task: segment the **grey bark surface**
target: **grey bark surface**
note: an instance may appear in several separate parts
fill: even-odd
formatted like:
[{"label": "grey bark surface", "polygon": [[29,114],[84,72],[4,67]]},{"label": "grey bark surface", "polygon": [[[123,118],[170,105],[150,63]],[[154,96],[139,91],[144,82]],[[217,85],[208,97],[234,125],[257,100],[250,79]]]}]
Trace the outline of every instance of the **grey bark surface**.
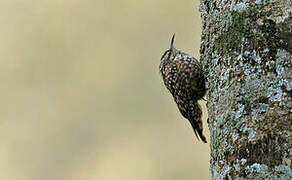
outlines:
[{"label": "grey bark surface", "polygon": [[207,79],[207,96],[208,120],[211,137],[210,146],[211,150],[210,167],[213,179],[292,179],[292,98],[292,4],[291,0],[208,0],[201,0],[200,9],[202,20],[201,53],[201,59]]}]

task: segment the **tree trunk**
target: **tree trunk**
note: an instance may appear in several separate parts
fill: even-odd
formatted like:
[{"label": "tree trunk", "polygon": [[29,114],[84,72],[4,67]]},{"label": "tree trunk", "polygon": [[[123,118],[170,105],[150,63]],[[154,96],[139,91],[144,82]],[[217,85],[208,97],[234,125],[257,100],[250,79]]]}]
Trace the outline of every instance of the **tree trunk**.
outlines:
[{"label": "tree trunk", "polygon": [[207,105],[209,118],[208,122],[211,136],[210,148],[211,147],[210,167],[213,179],[292,179],[292,93],[292,4],[291,0],[216,0],[201,0],[200,9],[202,19],[201,60],[208,80]]}]

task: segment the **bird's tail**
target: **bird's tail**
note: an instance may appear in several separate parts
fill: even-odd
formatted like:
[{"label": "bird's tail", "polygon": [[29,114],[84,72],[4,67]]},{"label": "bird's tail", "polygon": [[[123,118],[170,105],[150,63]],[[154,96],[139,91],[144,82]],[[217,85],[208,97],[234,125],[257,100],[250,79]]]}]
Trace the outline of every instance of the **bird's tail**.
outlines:
[{"label": "bird's tail", "polygon": [[203,135],[203,130],[202,123],[201,121],[193,122],[195,121],[190,121],[191,124],[195,134],[198,139],[199,139],[198,136],[199,134],[200,139],[205,143],[207,143],[206,137]]}]

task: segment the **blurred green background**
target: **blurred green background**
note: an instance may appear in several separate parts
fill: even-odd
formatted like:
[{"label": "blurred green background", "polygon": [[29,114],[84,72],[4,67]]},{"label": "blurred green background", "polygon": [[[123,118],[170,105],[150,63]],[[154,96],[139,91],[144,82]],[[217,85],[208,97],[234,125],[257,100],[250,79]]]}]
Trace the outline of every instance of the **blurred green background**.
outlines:
[{"label": "blurred green background", "polygon": [[[189,123],[180,114],[171,96],[163,85],[158,69],[161,54],[169,47],[171,35],[176,32],[176,46],[199,59],[200,27],[200,17],[197,0],[176,1],[172,0],[125,1],[102,0],[2,0],[0,4],[0,50],[1,56],[0,65],[1,71],[0,82],[0,179],[11,180],[149,180],[178,180],[210,179],[209,168],[209,145],[199,142],[195,137]],[[206,120],[204,115],[205,132],[209,137]]]}]

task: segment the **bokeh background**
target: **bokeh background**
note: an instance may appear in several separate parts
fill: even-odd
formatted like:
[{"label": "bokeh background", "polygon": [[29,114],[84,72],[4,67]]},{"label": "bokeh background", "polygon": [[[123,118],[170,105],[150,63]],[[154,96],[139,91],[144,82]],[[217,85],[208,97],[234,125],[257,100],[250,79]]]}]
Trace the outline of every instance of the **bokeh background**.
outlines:
[{"label": "bokeh background", "polygon": [[[126,0],[122,1],[104,0],[1,0],[0,4],[0,143],[0,179],[7,180],[162,180],[178,180],[210,179],[209,168],[209,145],[199,142],[195,137],[189,123],[180,114],[171,96],[164,86],[158,72],[159,61],[162,54],[169,46],[171,35],[176,32],[176,46],[199,59],[200,27],[200,15],[198,11],[199,0],[176,1],[172,0],[152,0],[142,1]],[[204,122],[205,132],[209,138],[206,120],[206,111],[204,111]]]}]

